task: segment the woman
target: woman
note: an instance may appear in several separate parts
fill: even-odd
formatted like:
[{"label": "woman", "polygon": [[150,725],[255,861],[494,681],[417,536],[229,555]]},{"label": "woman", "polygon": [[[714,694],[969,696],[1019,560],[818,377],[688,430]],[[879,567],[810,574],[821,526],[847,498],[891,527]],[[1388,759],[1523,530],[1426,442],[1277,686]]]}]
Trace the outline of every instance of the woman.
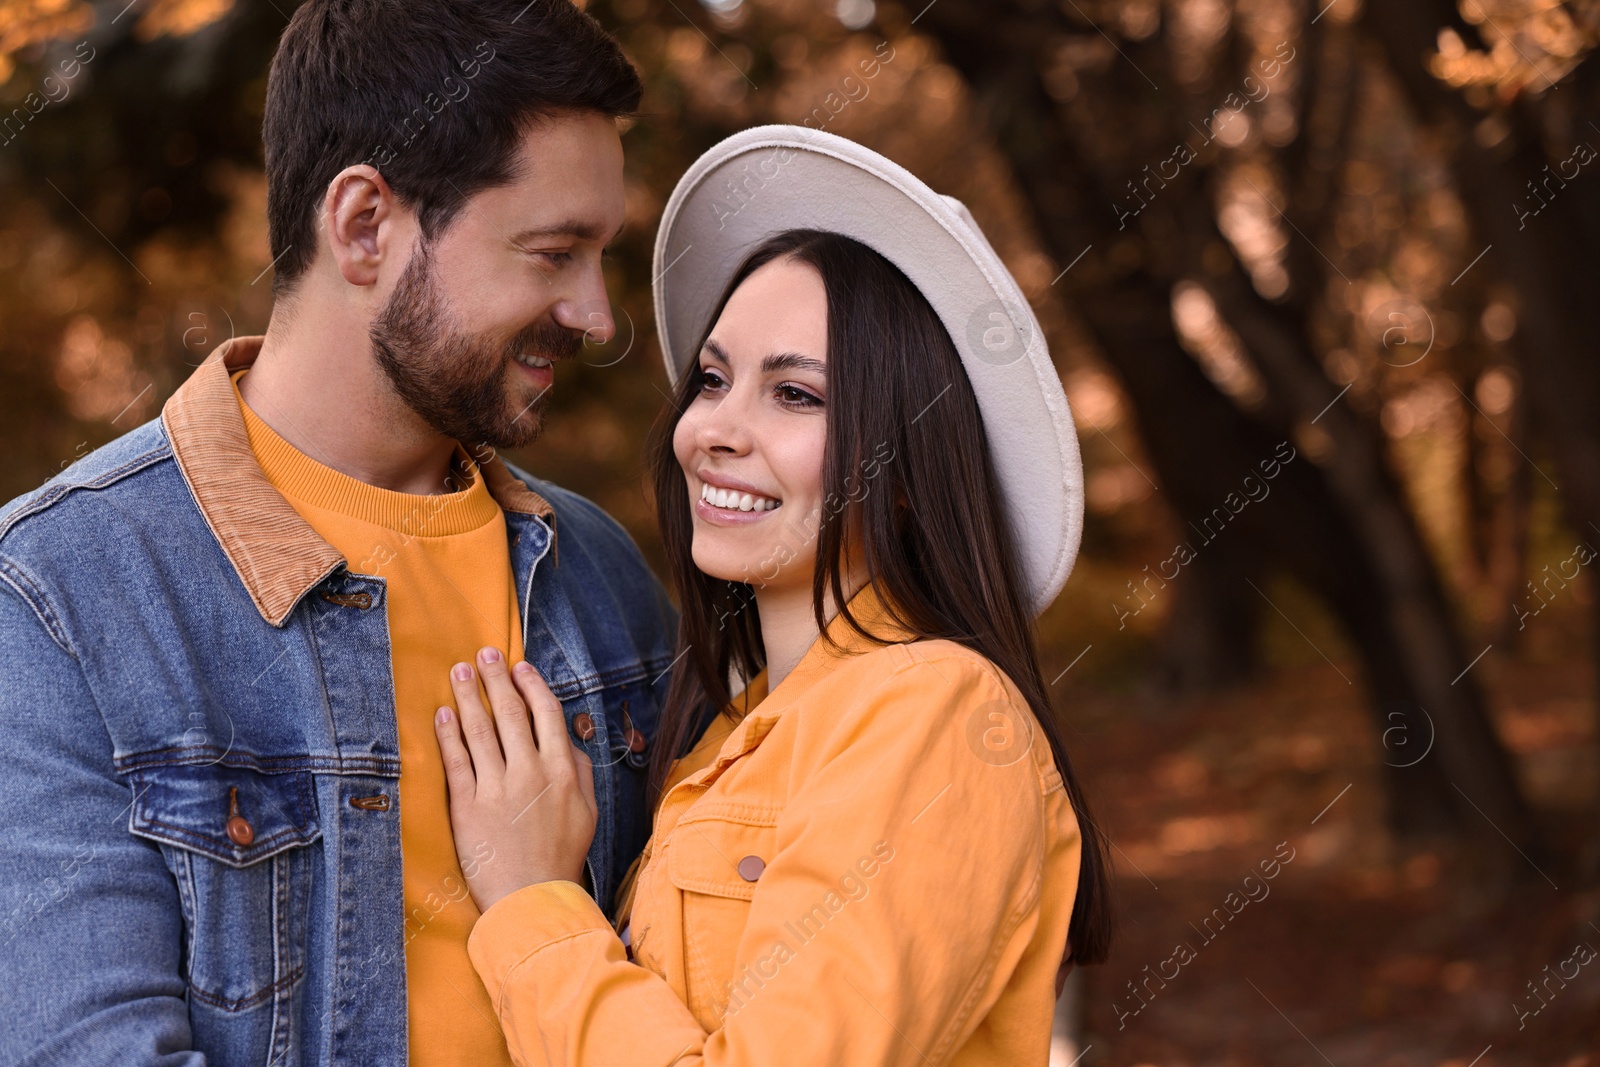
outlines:
[{"label": "woman", "polygon": [[[1069,963],[1104,960],[1110,935],[1105,856],[1052,720],[1029,623],[1058,590],[1075,551],[1082,496],[1070,416],[1024,300],[965,211],[882,158],[842,139],[791,127],[764,127],[723,142],[688,173],[666,209],[656,260],[684,248],[657,284],[658,324],[677,391],[653,447],[659,523],[683,609],[678,657],[653,750],[654,835],[619,901],[620,937],[579,883],[596,816],[588,764],[572,747],[561,706],[531,667],[483,655],[451,676],[460,714],[441,708],[438,724],[458,853],[481,915],[468,946],[517,1062],[573,1064],[1014,1064],[1046,1061],[1053,1004]],[[756,176],[742,200],[723,199],[742,173]],[[954,339],[964,324],[978,339],[965,356]]]}]

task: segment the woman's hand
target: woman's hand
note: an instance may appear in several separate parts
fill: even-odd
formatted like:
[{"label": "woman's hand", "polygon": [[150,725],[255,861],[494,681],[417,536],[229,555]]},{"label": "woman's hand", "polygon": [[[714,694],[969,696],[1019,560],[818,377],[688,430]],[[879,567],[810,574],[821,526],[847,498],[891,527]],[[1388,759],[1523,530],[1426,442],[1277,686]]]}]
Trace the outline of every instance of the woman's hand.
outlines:
[{"label": "woman's hand", "polygon": [[457,855],[470,892],[480,911],[523,886],[554,880],[580,881],[598,818],[590,759],[569,741],[562,707],[533,666],[523,661],[508,671],[504,656],[494,648],[481,649],[478,656],[479,669],[493,712],[485,712],[473,666],[463,662],[452,668],[451,683],[460,716],[443,706],[436,715],[436,734],[447,774],[451,822]]}]

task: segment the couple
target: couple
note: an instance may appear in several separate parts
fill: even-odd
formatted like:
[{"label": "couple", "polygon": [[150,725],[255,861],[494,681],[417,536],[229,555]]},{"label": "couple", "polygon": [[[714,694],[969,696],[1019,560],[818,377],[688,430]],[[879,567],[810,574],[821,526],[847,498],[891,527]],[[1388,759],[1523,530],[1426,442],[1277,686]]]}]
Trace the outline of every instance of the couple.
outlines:
[{"label": "couple", "polygon": [[[1026,301],[963,207],[857,144],[794,126],[751,129],[711,149],[681,181],[661,217],[654,274],[658,335],[675,388],[652,444],[653,489],[678,612],[619,525],[582,497],[508,466],[495,451],[535,440],[557,364],[614,334],[600,264],[626,213],[619,119],[636,112],[642,86],[613,39],[567,1],[307,0],[286,28],[269,77],[264,133],[275,304],[266,336],[226,341],[147,423],[0,511],[0,1000],[4,1064],[1042,1064],[1056,995],[1070,964],[1103,960],[1109,939],[1105,856],[1053,723],[1030,627],[1071,569],[1081,521],[1080,468],[1067,404]],[[417,113],[427,126],[375,166],[366,159]]]}]

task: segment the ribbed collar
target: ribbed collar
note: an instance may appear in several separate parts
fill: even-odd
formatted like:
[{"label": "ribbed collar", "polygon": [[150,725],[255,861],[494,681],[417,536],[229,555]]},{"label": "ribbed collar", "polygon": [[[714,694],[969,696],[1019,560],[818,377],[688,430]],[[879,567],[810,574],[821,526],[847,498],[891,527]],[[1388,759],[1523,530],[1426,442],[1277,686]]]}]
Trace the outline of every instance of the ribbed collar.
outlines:
[{"label": "ribbed collar", "polygon": [[238,395],[237,384],[244,371],[231,375],[251,447],[269,482],[287,498],[414,537],[437,537],[468,533],[493,520],[500,512],[471,459],[458,444],[452,466],[452,477],[468,486],[458,491],[430,494],[414,494],[385,489],[354,478],[303,453],[276,432]]}]

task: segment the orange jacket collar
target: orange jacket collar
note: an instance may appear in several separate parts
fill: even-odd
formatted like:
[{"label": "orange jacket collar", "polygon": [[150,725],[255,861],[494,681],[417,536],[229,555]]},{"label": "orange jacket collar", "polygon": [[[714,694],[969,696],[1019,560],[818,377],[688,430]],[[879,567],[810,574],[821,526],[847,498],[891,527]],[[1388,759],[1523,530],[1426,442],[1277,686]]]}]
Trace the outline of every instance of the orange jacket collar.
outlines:
[{"label": "orange jacket collar", "polygon": [[831,642],[819,637],[776,689],[768,692],[768,672],[764,669],[731,702],[727,714],[744,715],[728,733],[714,760],[701,771],[678,780],[698,786],[710,785],[724,769],[756,748],[771,731],[783,712],[836,667],[836,660],[869,652],[886,645],[915,640],[916,635],[894,619],[889,602],[870,581],[852,596],[847,604],[851,614],[868,634],[859,633],[839,612],[829,622],[826,633]]}]

